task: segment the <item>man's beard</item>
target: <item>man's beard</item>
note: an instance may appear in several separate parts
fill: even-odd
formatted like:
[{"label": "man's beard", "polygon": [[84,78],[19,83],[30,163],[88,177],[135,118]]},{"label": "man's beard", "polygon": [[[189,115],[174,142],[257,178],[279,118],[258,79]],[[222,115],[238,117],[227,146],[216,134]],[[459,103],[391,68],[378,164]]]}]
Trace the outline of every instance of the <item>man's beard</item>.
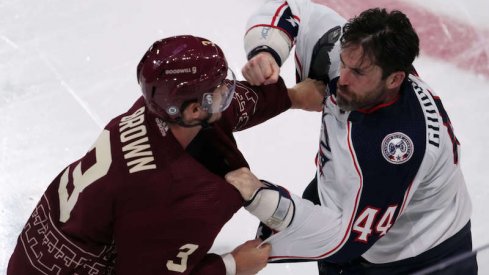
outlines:
[{"label": "man's beard", "polygon": [[344,91],[348,88],[340,88],[339,86],[337,91],[336,98],[336,102],[340,109],[344,111],[352,111],[356,109],[356,107],[354,101],[351,100],[349,101],[343,96],[345,93],[341,91]]},{"label": "man's beard", "polygon": [[380,85],[377,89],[373,89],[367,92],[365,92],[367,96],[362,97],[354,96],[350,96],[355,94],[351,92],[345,87],[343,88],[339,86],[336,95],[336,102],[340,109],[344,111],[354,111],[371,108],[377,105],[382,103],[386,93],[388,91]]}]

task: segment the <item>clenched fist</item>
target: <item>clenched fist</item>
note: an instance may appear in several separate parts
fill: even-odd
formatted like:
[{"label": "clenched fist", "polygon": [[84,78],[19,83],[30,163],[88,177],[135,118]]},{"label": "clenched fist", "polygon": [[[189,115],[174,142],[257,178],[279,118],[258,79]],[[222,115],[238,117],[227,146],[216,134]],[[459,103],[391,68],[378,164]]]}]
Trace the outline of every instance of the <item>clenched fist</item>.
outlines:
[{"label": "clenched fist", "polygon": [[225,180],[237,188],[244,200],[249,201],[252,197],[256,190],[264,186],[261,182],[248,168],[244,167],[230,172],[225,175]]},{"label": "clenched fist", "polygon": [[275,60],[270,53],[266,52],[260,52],[255,56],[248,61],[242,69],[242,73],[245,78],[250,84],[255,86],[272,84],[277,82],[279,77],[280,68]]}]

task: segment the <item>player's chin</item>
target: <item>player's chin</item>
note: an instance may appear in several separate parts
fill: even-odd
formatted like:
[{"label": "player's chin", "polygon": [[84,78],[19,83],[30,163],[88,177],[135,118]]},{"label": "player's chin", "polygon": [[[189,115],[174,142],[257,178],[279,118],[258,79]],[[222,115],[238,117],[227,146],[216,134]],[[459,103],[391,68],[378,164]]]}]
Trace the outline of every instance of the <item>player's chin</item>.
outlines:
[{"label": "player's chin", "polygon": [[218,113],[213,113],[212,112],[211,117],[208,122],[211,123],[215,122],[220,120],[222,116],[222,113],[220,112],[216,112]]},{"label": "player's chin", "polygon": [[338,106],[342,109],[346,111],[348,110],[350,105],[351,105],[349,100],[345,96],[343,93],[340,92],[336,94],[336,102]]}]

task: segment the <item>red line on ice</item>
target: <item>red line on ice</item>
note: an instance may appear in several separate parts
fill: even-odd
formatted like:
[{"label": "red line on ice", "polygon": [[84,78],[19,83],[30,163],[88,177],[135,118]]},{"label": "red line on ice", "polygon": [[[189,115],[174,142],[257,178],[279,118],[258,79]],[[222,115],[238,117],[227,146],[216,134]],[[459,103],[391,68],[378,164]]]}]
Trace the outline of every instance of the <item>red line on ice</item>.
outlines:
[{"label": "red line on ice", "polygon": [[422,7],[397,0],[386,1],[372,0],[314,0],[315,2],[327,5],[335,10],[343,16],[347,18],[357,15],[364,10],[373,7],[384,7],[389,10],[394,9],[400,10],[407,14],[417,31],[421,41],[421,50],[423,54],[434,58],[446,61],[462,69],[470,71],[483,76],[489,79],[489,30],[468,24],[447,16],[436,14]]}]

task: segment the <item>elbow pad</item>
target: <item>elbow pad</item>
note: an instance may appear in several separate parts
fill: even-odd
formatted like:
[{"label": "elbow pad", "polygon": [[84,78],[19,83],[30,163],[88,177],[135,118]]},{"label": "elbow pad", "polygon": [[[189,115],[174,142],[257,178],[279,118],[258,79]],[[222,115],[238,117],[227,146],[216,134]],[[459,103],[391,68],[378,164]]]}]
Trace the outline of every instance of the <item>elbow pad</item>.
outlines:
[{"label": "elbow pad", "polygon": [[246,203],[245,208],[247,210],[258,218],[262,222],[270,228],[277,231],[281,231],[289,226],[293,219],[295,210],[295,206],[288,191],[282,187],[270,183],[262,180],[262,181],[266,186],[258,189],[254,194],[250,200]]},{"label": "elbow pad", "polygon": [[270,52],[277,62],[278,65],[281,66],[288,56],[293,45],[293,42],[285,32],[277,28],[270,26],[258,26],[250,29],[246,34],[244,40],[245,51],[247,54],[248,59],[250,59],[259,52],[264,51]]},{"label": "elbow pad", "polygon": [[341,35],[341,26],[336,26],[324,34],[317,42],[314,47],[311,59],[311,63],[308,77],[317,80],[323,81],[327,85],[330,80],[329,73],[330,75],[330,66],[332,65],[332,61],[330,55],[336,43],[339,39]]}]

